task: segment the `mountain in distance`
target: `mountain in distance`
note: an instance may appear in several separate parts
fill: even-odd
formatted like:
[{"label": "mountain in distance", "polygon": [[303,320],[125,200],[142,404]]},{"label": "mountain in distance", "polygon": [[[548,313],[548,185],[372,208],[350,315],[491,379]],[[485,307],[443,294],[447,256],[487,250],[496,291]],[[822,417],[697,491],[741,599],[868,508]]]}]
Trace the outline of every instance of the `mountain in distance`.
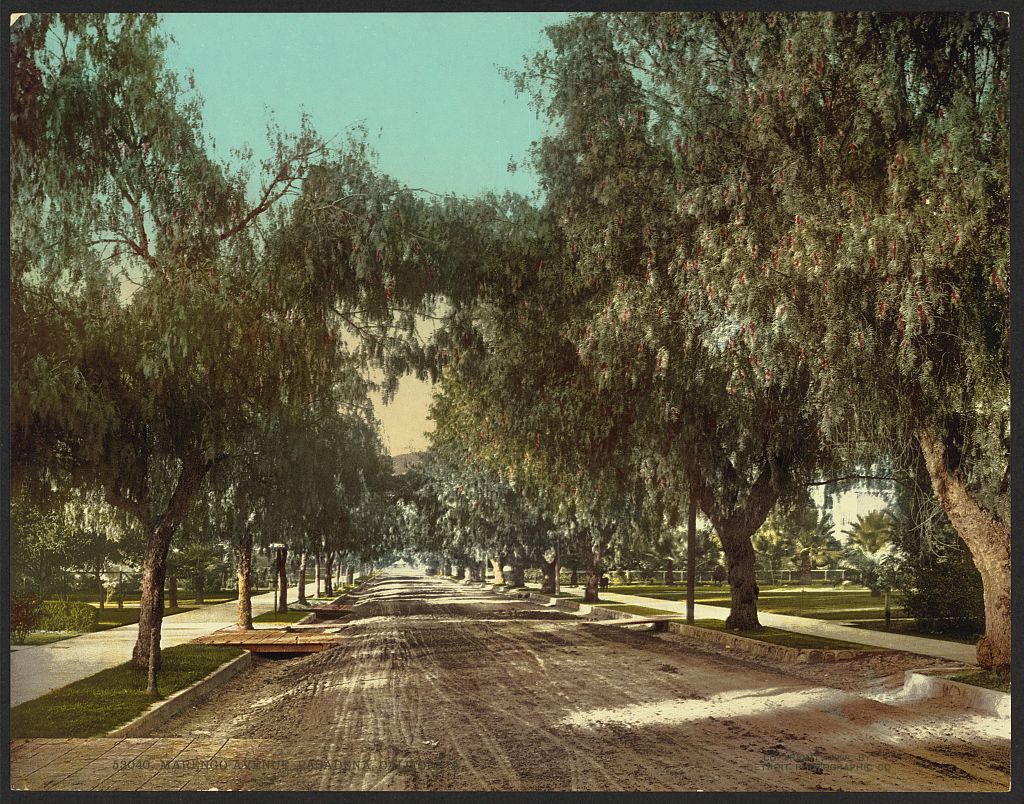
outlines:
[{"label": "mountain in distance", "polygon": [[410,469],[420,464],[426,459],[427,451],[419,451],[400,454],[392,457],[393,467],[393,473],[396,475],[404,474]]}]

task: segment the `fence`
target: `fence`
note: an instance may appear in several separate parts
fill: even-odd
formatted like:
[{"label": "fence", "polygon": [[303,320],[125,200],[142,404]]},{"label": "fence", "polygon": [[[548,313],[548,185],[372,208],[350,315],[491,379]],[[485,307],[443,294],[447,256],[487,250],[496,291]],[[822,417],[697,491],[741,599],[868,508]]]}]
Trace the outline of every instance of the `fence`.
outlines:
[{"label": "fence", "polygon": [[[757,583],[775,585],[797,584],[808,585],[838,585],[848,581],[859,582],[859,575],[854,571],[842,568],[811,570],[804,575],[798,570],[758,571],[756,575]],[[667,572],[663,570],[625,569],[606,569],[604,573],[612,586],[628,584],[666,585]],[[710,571],[696,572],[696,584],[709,585],[716,583]],[[685,585],[686,581],[685,564],[673,571],[675,585]],[[543,579],[542,571],[536,568],[525,570],[526,581],[539,582]],[[571,571],[562,566],[560,574],[560,584],[568,585],[571,575]],[[578,583],[585,583],[586,574],[581,569],[578,573]]]}]

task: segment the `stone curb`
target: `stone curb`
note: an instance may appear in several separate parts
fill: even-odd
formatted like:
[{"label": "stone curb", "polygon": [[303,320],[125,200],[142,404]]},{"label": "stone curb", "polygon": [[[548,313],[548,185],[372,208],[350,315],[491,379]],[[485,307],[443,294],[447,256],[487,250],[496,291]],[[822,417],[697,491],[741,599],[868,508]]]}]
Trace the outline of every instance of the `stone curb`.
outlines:
[{"label": "stone curb", "polygon": [[1001,718],[1010,718],[1011,694],[959,682],[939,676],[908,670],[905,674],[905,679],[902,694],[909,699],[932,698],[940,698],[945,699],[959,706]]},{"label": "stone curb", "polygon": [[164,699],[155,702],[143,713],[128,723],[107,733],[106,737],[138,737],[145,736],[156,727],[161,725],[205,695],[219,688],[233,678],[251,667],[253,660],[253,654],[246,652],[218,668],[192,685],[176,692]]},{"label": "stone curb", "polygon": [[770,643],[729,633],[716,631],[686,624],[669,622],[667,626],[668,631],[722,647],[726,650],[733,650],[788,663],[812,664],[842,661],[875,655],[879,652],[854,649],[827,649],[799,648]]},{"label": "stone curb", "polygon": [[[731,651],[741,652],[788,663],[811,664],[842,661],[873,655],[878,652],[855,649],[825,649],[799,648],[774,644],[751,638],[680,623],[667,622],[666,627],[669,632],[675,633]],[[528,599],[537,601],[564,611],[577,612],[594,619],[648,619],[648,615],[640,615],[603,608],[566,599],[552,597],[541,593],[531,591],[526,594]],[[496,591],[502,592],[504,588],[494,587]]]}]

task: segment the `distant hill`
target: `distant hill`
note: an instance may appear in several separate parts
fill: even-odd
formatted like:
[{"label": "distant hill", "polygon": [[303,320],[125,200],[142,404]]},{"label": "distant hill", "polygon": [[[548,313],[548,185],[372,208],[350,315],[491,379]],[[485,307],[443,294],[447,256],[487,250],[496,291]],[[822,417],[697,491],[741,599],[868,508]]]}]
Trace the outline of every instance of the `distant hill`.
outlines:
[{"label": "distant hill", "polygon": [[426,457],[427,452],[411,452],[398,455],[392,456],[394,475],[405,474],[409,469],[422,463]]}]

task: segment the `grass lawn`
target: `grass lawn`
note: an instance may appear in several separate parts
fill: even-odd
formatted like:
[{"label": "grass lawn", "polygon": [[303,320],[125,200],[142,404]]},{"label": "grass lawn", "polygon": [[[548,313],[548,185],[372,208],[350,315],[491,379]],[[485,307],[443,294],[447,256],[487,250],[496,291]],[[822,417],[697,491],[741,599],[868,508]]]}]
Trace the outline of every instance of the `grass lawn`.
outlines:
[{"label": "grass lawn", "polygon": [[[100,736],[128,722],[146,710],[154,700],[146,693],[147,671],[136,669],[130,661],[116,667],[105,670],[12,708],[10,721],[12,738],[37,737],[85,737]],[[161,655],[162,666],[158,676],[158,687],[161,698],[191,685],[244,651],[232,647],[186,644],[163,649]]]},{"label": "grass lawn", "polygon": [[678,612],[672,612],[649,607],[628,604],[614,603],[605,604],[601,603],[596,607],[600,608],[604,608],[616,611],[645,616],[668,616],[679,617]]},{"label": "grass lawn", "polygon": [[[220,595],[212,597],[204,597],[203,603],[197,603],[194,598],[187,598],[179,597],[177,602],[181,605],[214,605],[238,600],[237,599],[237,592],[233,595]],[[254,591],[252,594],[254,596],[259,593]]]},{"label": "grass lawn", "polygon": [[[864,629],[969,644],[977,643],[980,635],[958,633],[946,634],[925,632],[917,629],[913,620],[906,618],[900,606],[891,600],[892,621],[889,630],[884,627],[884,597],[875,597],[864,587],[842,588],[775,586],[761,586],[758,602],[759,611],[818,619],[849,622],[852,626]],[[659,600],[685,601],[685,591],[663,585],[610,586],[608,591],[641,596]],[[731,603],[728,588],[705,585],[696,588],[695,603],[727,607]]]},{"label": "grass lawn", "polygon": [[[682,583],[672,585],[658,584],[620,584],[610,583],[606,591],[627,594],[636,594],[646,596],[664,596],[673,599],[679,597],[685,599],[686,591],[685,578]],[[722,585],[708,584],[699,584],[695,585],[695,591],[698,596],[703,594],[715,597],[723,596],[727,598],[729,594],[729,586],[723,583]],[[769,585],[761,585],[761,590],[777,588]]]},{"label": "grass lawn", "polygon": [[[222,603],[237,599],[237,590],[214,590],[208,595],[204,597],[204,603],[199,605]],[[69,600],[86,603],[98,607],[97,596],[94,592],[70,592],[65,596]],[[124,605],[138,607],[141,595],[137,592],[126,594],[123,599]],[[195,604],[195,599],[179,596],[178,603],[191,605]],[[265,589],[253,589],[251,595],[256,596],[273,590],[272,586]],[[116,608],[116,603],[106,603],[108,607],[112,605]]]},{"label": "grass lawn", "polygon": [[961,633],[944,634],[940,633],[924,632],[916,629],[914,619],[897,619],[893,618],[889,629],[885,628],[884,619],[876,619],[852,622],[854,627],[877,631],[966,644],[976,644],[981,636]]},{"label": "grass lawn", "polygon": [[[762,588],[758,598],[758,609],[762,611],[820,619],[843,620],[884,617],[884,597],[872,597],[868,589],[845,589],[827,590],[787,587],[766,588]],[[730,606],[730,598],[727,592],[717,596],[697,596],[697,602],[726,607]],[[900,616],[901,610],[894,602],[890,607],[894,616]]]},{"label": "grass lawn", "polygon": [[[774,628],[766,627],[755,633],[745,633],[726,629],[724,621],[712,619],[698,619],[694,621],[695,626],[723,632],[733,633],[740,636],[789,647],[827,649],[854,649],[881,652],[882,648],[843,641],[801,634]],[[678,613],[649,607],[623,604],[601,604],[597,607],[644,616],[674,616],[673,622],[685,623],[685,618],[677,617]]]},{"label": "grass lawn", "polygon": [[[126,625],[137,624],[139,616],[139,609],[128,607],[120,609],[114,606],[99,611],[97,626],[95,631],[101,631]],[[76,637],[88,632],[71,632],[30,632],[23,646],[43,645]],[[164,609],[164,617],[170,616],[191,610],[195,607],[180,607],[173,609]],[[12,644],[12,651],[18,647]]]},{"label": "grass lawn", "polygon": [[63,640],[71,637],[78,636],[80,632],[47,632],[40,631],[28,633],[22,645],[11,644],[11,650],[15,650],[19,647],[23,647],[37,645],[43,645]]},{"label": "grass lawn", "polygon": [[740,636],[785,646],[799,648],[860,650],[876,652],[882,652],[886,649],[873,646],[802,634],[764,626],[761,631],[754,633],[745,633],[726,629],[724,620],[700,619],[693,622],[696,626],[713,630],[731,633]]},{"label": "grass lawn", "polygon": [[[106,608],[98,612],[98,627],[94,630],[103,630],[138,623],[140,609],[136,607],[128,607],[119,609],[115,606]],[[184,607],[180,606],[176,608],[165,608],[163,616],[166,617],[192,610],[195,606]]]},{"label": "grass lawn", "polygon": [[[757,608],[761,611],[830,620],[859,620],[884,618],[884,597],[873,597],[868,589],[861,587],[851,588],[807,587],[761,585]],[[614,593],[635,595],[665,600],[686,601],[685,587],[658,585],[613,585],[606,591]],[[696,588],[695,603],[725,607],[731,606],[729,586],[702,585]],[[891,610],[894,617],[901,617],[902,611],[893,600]]]},{"label": "grass lawn", "polygon": [[270,611],[253,617],[253,623],[263,623],[267,624],[274,623],[279,623],[283,624],[290,623],[295,623],[304,618],[311,613],[307,610],[296,610],[298,611],[278,612]]},{"label": "grass lawn", "polygon": [[1003,692],[1010,693],[1010,677],[979,669],[973,671],[969,671],[948,677],[950,680]]}]

